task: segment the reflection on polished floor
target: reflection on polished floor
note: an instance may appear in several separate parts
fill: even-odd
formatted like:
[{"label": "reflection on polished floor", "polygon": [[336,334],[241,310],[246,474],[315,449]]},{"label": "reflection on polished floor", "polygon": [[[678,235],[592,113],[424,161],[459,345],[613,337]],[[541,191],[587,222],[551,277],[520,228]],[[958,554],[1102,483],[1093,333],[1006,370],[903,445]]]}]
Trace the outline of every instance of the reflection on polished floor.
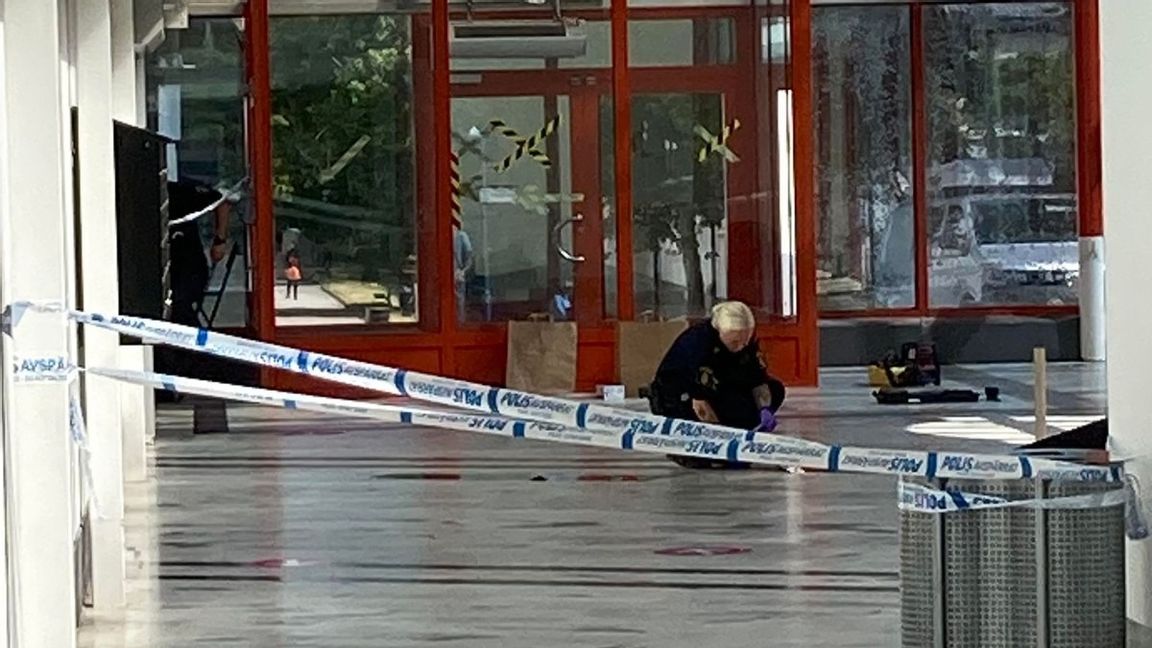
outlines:
[{"label": "reflection on polished floor", "polygon": [[[244,406],[229,406],[231,434],[191,436],[188,408],[162,410],[152,481],[132,488],[128,494],[129,608],[125,613],[92,615],[80,632],[83,648],[283,646],[506,648],[574,647],[891,646],[899,644],[898,543],[894,480],[889,477],[683,470],[659,457],[425,430]],[[1006,365],[945,368],[955,384],[1002,387],[1003,403],[896,407],[874,405],[860,369],[825,372],[820,390],[795,390],[786,407],[782,432],[820,440],[882,447],[1004,449],[1032,427],[1030,367]],[[1057,426],[1091,418],[1104,410],[1102,366],[1057,365],[1050,367],[1050,401]]]}]

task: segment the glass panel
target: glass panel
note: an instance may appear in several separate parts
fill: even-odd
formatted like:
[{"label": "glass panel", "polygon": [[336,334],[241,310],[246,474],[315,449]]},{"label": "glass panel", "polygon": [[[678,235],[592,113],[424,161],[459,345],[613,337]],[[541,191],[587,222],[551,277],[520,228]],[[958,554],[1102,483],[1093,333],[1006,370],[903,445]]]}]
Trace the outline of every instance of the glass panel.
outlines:
[{"label": "glass panel", "polygon": [[798,312],[796,215],[794,181],[794,138],[789,3],[778,0],[759,0],[756,5],[760,23],[758,48],[760,65],[755,80],[758,112],[757,145],[758,160],[756,186],[753,196],[756,207],[757,229],[759,244],[755,261],[746,271],[759,273],[760,279],[758,307],[769,315],[784,318],[794,318]]},{"label": "glass panel", "polygon": [[634,67],[670,67],[729,64],[735,62],[735,22],[730,18],[695,18],[697,19],[632,20],[629,24],[629,64]]},{"label": "glass panel", "polygon": [[[586,47],[566,50],[541,38],[537,44],[523,35],[517,44],[494,44],[492,52],[517,56],[486,56],[488,46],[453,52],[452,140],[460,177],[458,225],[453,226],[457,268],[455,287],[458,322],[479,323],[547,315],[555,319],[594,323],[615,312],[614,202],[604,165],[613,146],[611,76],[593,69],[611,65],[611,34],[607,21],[582,23]],[[482,33],[505,24],[485,15],[466,24]],[[544,12],[531,29],[544,29],[552,18]],[[544,53],[533,58],[520,55],[526,50]],[[585,73],[573,74],[572,68],[585,68]]]},{"label": "glass panel", "polygon": [[821,311],[915,307],[915,240],[912,186],[912,162],[909,10],[904,6],[878,7],[822,7],[813,10],[816,142],[818,293]]},{"label": "glass panel", "polygon": [[605,94],[600,96],[599,108],[600,116],[600,184],[603,197],[601,207],[603,219],[603,253],[604,257],[602,287],[604,298],[604,318],[615,320],[618,316],[618,251],[616,234],[618,225],[616,210],[615,130],[615,120],[613,96]]},{"label": "glass panel", "polygon": [[148,127],[176,141],[168,147],[169,179],[194,182],[227,191],[234,191],[243,197],[232,205],[227,244],[213,248],[211,242],[217,232],[215,218],[210,213],[199,219],[201,239],[210,272],[201,306],[201,321],[214,327],[244,327],[247,323],[247,295],[249,287],[247,228],[252,213],[241,182],[248,176],[245,142],[245,97],[243,39],[243,23],[240,19],[218,18],[193,18],[186,30],[169,30],[162,46],[146,56],[145,77]]},{"label": "glass panel", "polygon": [[[574,249],[571,222],[577,205],[582,206],[585,197],[572,190],[571,103],[567,96],[453,98],[452,105],[452,128],[459,152],[459,169],[463,184],[461,227],[453,227],[457,270],[456,287],[459,320],[472,322],[522,319],[534,313],[550,314],[557,319],[573,319],[573,262],[562,257],[557,248],[570,252]],[[544,132],[539,141],[530,143],[525,139]]]},{"label": "glass panel", "polygon": [[770,18],[764,18],[761,22],[761,57],[763,63],[774,62],[784,63],[790,55],[790,45],[789,22],[783,15]]},{"label": "glass panel", "polygon": [[417,320],[415,223],[416,209],[413,156],[412,59],[409,16],[398,15],[337,15],[317,17],[277,17],[271,20],[270,51],[272,74],[273,146],[276,232],[277,325],[393,323],[411,323]]},{"label": "glass panel", "polygon": [[1074,77],[1071,44],[1072,22],[1070,2],[952,5],[925,7],[924,42],[929,140],[928,180],[929,202],[928,226],[930,303],[938,308],[974,304],[1075,304],[1077,300],[1078,263],[1075,167]]},{"label": "glass panel", "polygon": [[638,314],[649,309],[661,317],[702,316],[714,302],[727,296],[727,209],[726,160],[736,158],[724,142],[724,103],[722,95],[714,93],[636,94],[633,99],[633,242],[635,301]]}]

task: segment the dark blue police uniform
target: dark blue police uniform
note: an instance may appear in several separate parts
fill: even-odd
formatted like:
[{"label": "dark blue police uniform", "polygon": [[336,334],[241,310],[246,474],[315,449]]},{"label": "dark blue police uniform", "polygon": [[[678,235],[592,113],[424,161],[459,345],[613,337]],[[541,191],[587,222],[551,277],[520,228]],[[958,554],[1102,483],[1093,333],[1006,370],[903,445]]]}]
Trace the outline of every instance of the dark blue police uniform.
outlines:
[{"label": "dark blue police uniform", "polygon": [[[200,218],[168,228],[171,301],[170,318],[173,322],[190,326],[201,326],[198,310],[210,277],[210,268],[205,253],[204,240],[201,233],[202,222],[214,222],[213,216],[206,214]],[[173,221],[206,208],[219,200],[223,196],[219,191],[188,179],[168,183],[168,217]]]},{"label": "dark blue police uniform", "polygon": [[760,358],[758,345],[755,339],[743,349],[735,353],[728,350],[710,321],[702,321],[688,328],[675,341],[660,364],[651,387],[651,402],[654,413],[682,419],[697,420],[691,400],[700,400],[709,403],[722,425],[750,429],[760,424],[760,405],[752,393],[758,387],[767,385],[771,393],[770,409],[775,413],[785,398],[785,385],[768,374]]}]

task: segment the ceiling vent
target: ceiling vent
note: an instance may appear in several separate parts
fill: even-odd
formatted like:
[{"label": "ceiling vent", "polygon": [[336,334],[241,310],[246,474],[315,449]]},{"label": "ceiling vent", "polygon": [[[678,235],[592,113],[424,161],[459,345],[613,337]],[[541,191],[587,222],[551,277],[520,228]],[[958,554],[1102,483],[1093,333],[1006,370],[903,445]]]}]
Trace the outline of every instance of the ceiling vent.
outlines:
[{"label": "ceiling vent", "polygon": [[575,58],[585,55],[587,48],[586,36],[578,27],[561,20],[543,21],[476,21],[451,24],[450,49],[452,58],[470,59],[531,58]]}]

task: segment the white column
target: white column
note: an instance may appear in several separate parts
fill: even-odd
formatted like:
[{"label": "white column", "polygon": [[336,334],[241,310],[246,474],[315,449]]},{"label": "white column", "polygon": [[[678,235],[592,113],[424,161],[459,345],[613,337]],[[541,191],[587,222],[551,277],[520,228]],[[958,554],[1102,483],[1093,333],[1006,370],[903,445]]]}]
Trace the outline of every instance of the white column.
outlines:
[{"label": "white column", "polygon": [[[107,314],[119,312],[117,264],[109,261],[118,258],[112,111],[111,19],[108,0],[78,0],[76,29],[78,42],[77,76],[79,133],[81,241],[83,309]],[[124,604],[125,586],[124,492],[122,466],[122,437],[119,382],[85,374],[87,420],[93,457],[92,474],[101,515],[92,517],[92,549],[93,603],[97,608],[115,608]],[[91,329],[85,331],[85,362],[89,367],[118,367],[119,338],[114,332]]]},{"label": "white column", "polygon": [[135,103],[135,119],[134,124],[138,126],[147,126],[147,108],[146,65],[145,55],[141,53],[136,53],[135,58],[135,82],[136,82],[134,99]]},{"label": "white column", "polygon": [[[65,175],[64,100],[61,81],[61,49],[57,1],[4,0],[4,120],[0,159],[0,265],[2,269],[2,293],[4,300],[63,300],[67,293],[65,191],[71,189],[71,179]],[[14,584],[12,591],[15,630],[20,646],[75,647],[75,598],[73,553],[71,445],[67,413],[69,387],[63,384],[15,384],[4,394],[8,427],[7,468],[9,473],[10,555]],[[30,321],[19,329],[16,341],[7,345],[2,369],[11,381],[13,353],[65,355],[69,349],[69,332],[58,320],[52,326]]]},{"label": "white column", "polygon": [[[0,549],[6,557],[11,551],[8,540],[11,521],[8,514],[10,490],[7,486],[10,448],[9,437],[11,430],[8,407],[12,385],[10,378],[11,374],[0,369],[0,505]],[[7,185],[7,145],[4,135],[7,131],[6,96],[6,56],[5,35],[7,27],[5,4],[6,0],[0,0],[0,254],[8,237],[7,229],[3,224],[9,209],[8,201],[2,196]],[[0,640],[5,648],[12,648],[13,631],[14,593],[10,588],[15,580],[9,576],[15,573],[15,569],[10,569],[10,560],[0,560]],[[7,286],[3,278],[7,269],[0,258],[0,302],[7,300]],[[7,348],[10,342],[0,334],[0,362],[6,362],[9,355]]]},{"label": "white column", "polygon": [[[1149,323],[1152,319],[1148,265],[1152,248],[1152,187],[1147,171],[1152,165],[1152,121],[1147,117],[1152,100],[1152,68],[1146,62],[1152,60],[1152,38],[1148,32],[1152,21],[1152,3],[1147,0],[1100,0],[1099,7],[1100,21],[1104,231],[1107,243],[1106,300],[1114,309],[1107,321],[1109,430],[1114,453],[1122,457],[1136,457],[1127,467],[1144,484],[1146,502],[1152,498],[1152,434],[1147,400],[1148,367],[1152,365],[1152,340],[1149,336]],[[1128,542],[1127,593],[1129,617],[1145,625],[1152,625],[1152,541]]]},{"label": "white column", "polygon": [[1081,356],[1084,361],[1099,362],[1106,360],[1106,334],[1104,236],[1080,237],[1079,245],[1080,255],[1079,299]]},{"label": "white column", "polygon": [[128,124],[142,124],[138,121],[137,92],[137,64],[135,52],[135,33],[133,11],[133,0],[110,0],[112,28],[113,104],[113,115],[116,120]]},{"label": "white column", "polygon": [[[147,448],[149,432],[155,429],[154,410],[154,398],[152,390],[127,385],[121,387],[119,402],[123,435],[122,449],[123,477],[127,482],[138,482],[148,478]],[[124,369],[135,371],[152,371],[151,348],[143,345],[124,345],[119,348],[119,366]]]}]

